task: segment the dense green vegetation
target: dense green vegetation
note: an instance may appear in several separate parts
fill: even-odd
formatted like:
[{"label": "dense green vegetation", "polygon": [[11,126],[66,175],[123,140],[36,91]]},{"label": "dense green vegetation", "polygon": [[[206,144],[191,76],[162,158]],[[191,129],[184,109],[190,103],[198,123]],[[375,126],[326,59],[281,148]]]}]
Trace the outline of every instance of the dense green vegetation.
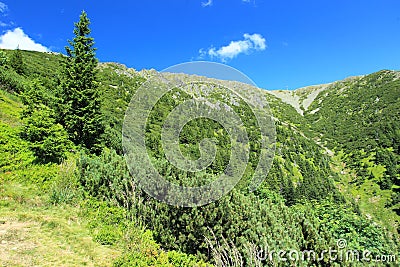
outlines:
[{"label": "dense green vegetation", "polygon": [[[314,250],[319,253],[330,248],[336,249],[338,238],[346,239],[348,249],[368,250],[374,255],[399,255],[398,223],[392,210],[398,210],[399,168],[399,74],[394,72],[383,71],[358,80],[338,83],[321,93],[310,107],[310,111],[319,108],[318,112],[307,112],[302,116],[291,106],[266,93],[276,124],[276,151],[271,169],[262,185],[255,192],[249,192],[247,185],[259,160],[261,134],[254,116],[246,102],[239,98],[233,106],[223,89],[217,87],[207,96],[231,106],[241,118],[248,133],[250,142],[250,159],[243,178],[232,192],[215,202],[204,206],[191,208],[170,206],[148,197],[135,183],[128,170],[123,154],[121,134],[125,111],[134,93],[146,79],[144,75],[122,65],[111,63],[96,63],[86,15],[81,15],[81,24],[77,23],[76,37],[67,56],[25,51],[0,51],[0,80],[0,206],[5,208],[19,203],[9,202],[12,185],[32,189],[21,198],[34,198],[33,194],[39,194],[43,208],[73,210],[85,223],[85,229],[99,246],[106,246],[119,252],[113,258],[113,266],[205,266],[209,265],[264,266],[271,264],[268,260],[261,260],[254,256],[267,246],[269,250]],[[217,122],[207,119],[195,119],[182,128],[179,141],[182,153],[193,160],[199,157],[199,140],[213,137],[218,145],[215,161],[206,169],[200,173],[185,172],[169,164],[160,142],[161,130],[164,121],[173,108],[192,95],[177,89],[163,96],[152,111],[146,126],[146,139],[149,154],[160,173],[175,183],[200,184],[214,180],[225,168],[231,148],[228,133]],[[288,263],[307,266],[354,265],[359,263],[325,259]],[[376,204],[380,211],[370,212],[364,200],[359,201],[359,194],[363,196],[385,198]],[[10,60],[18,53],[21,58],[23,71],[16,69]],[[320,138],[335,154],[331,154],[316,142]],[[73,79],[66,74],[72,72],[86,79]],[[276,266],[287,266],[288,262],[273,261]],[[84,53],[79,42],[89,44]],[[86,110],[90,115],[95,121],[85,119]],[[24,207],[35,204],[22,200]],[[82,58],[91,64],[81,65]],[[94,128],[83,128],[93,122]],[[226,254],[232,263],[227,264]],[[81,108],[71,109],[76,104]]]},{"label": "dense green vegetation", "polygon": [[[348,167],[354,170],[356,174],[349,182],[360,188],[367,190],[367,195],[363,197],[377,197],[382,198],[385,206],[400,215],[400,152],[399,148],[400,138],[400,90],[399,72],[391,71],[382,71],[354,80],[348,80],[335,84],[319,95],[309,109],[313,110],[319,108],[317,112],[305,114],[310,122],[316,137],[321,139],[331,149],[338,152],[342,161],[346,162]],[[371,189],[371,185],[378,185],[378,187]]]}]

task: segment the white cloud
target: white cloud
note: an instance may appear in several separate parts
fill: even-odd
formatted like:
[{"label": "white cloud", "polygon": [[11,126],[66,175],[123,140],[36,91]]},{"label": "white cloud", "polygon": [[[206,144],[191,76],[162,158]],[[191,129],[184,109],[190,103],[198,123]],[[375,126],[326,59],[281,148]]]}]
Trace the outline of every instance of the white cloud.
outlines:
[{"label": "white cloud", "polygon": [[[202,7],[212,6],[213,2],[213,0],[209,0],[206,2],[201,2]],[[242,2],[249,3],[252,1],[250,0],[241,0]],[[255,0],[254,0],[254,4],[255,2]]]},{"label": "white cloud", "polygon": [[5,49],[15,49],[19,46],[20,50],[27,50],[43,52],[49,52],[50,50],[46,47],[38,43],[37,43],[33,40],[27,35],[25,34],[21,28],[16,28],[13,30],[9,30],[4,34],[0,37],[0,48]]},{"label": "white cloud", "polygon": [[8,7],[5,3],[1,2],[0,3],[0,13],[3,13],[7,11],[8,9]]},{"label": "white cloud", "polygon": [[249,54],[255,51],[264,51],[267,47],[265,38],[261,35],[256,33],[251,35],[246,32],[243,36],[244,40],[232,41],[229,44],[229,45],[218,48],[212,47],[207,50],[200,49],[199,53],[201,58],[208,56],[212,58],[218,58],[222,61],[225,62],[230,59],[234,58],[240,54]]},{"label": "white cloud", "polygon": [[242,0],[242,2],[248,4],[253,4],[256,8],[257,4],[256,6],[256,0]]},{"label": "white cloud", "polygon": [[266,42],[265,38],[264,38],[259,34],[251,34],[253,35],[248,34],[244,34],[244,38],[247,40],[249,40],[253,43],[255,51],[256,50],[265,50],[266,48]]},{"label": "white cloud", "polygon": [[213,0],[208,0],[207,2],[203,2],[201,3],[202,7],[212,6],[213,2]]}]

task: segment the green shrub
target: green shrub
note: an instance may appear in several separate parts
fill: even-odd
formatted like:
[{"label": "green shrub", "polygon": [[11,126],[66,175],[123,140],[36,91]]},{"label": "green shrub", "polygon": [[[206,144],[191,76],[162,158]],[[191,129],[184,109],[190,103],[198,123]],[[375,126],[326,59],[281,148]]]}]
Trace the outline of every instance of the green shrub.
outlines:
[{"label": "green shrub", "polygon": [[50,189],[50,204],[61,204],[63,203],[70,204],[78,197],[78,184],[76,176],[76,165],[74,157],[69,159],[65,160],[60,164],[59,169],[59,174],[57,179],[51,184]]},{"label": "green shrub", "polygon": [[19,74],[24,74],[25,70],[25,69],[22,52],[20,52],[22,51],[18,48],[14,50],[10,58],[10,66]]},{"label": "green shrub", "polygon": [[6,53],[4,51],[0,51],[0,66],[5,67],[7,67],[8,66],[10,62],[8,57]]},{"label": "green shrub", "polygon": [[154,241],[151,231],[147,230],[140,230],[138,231],[128,231],[125,237],[126,245],[127,250],[114,262],[114,266],[144,266],[163,266],[190,267],[202,267],[211,266],[211,264],[207,264],[203,261],[199,261],[195,256],[175,251],[168,251],[168,252],[161,250],[160,246]]},{"label": "green shrub", "polygon": [[92,198],[87,198],[82,204],[84,212],[85,217],[87,217],[89,221],[89,227],[91,230],[95,240],[101,244],[106,245],[114,245],[122,242],[124,229],[126,229],[128,223],[126,210],[120,207],[114,206],[104,201],[98,201]]},{"label": "green shrub", "polygon": [[103,200],[107,200],[124,207],[130,208],[135,197],[136,191],[131,177],[128,171],[124,157],[118,155],[114,150],[104,149],[100,156],[91,156],[87,155],[82,152],[78,160],[78,171],[79,169],[78,181],[86,193],[91,196],[97,197]]},{"label": "green shrub", "polygon": [[27,167],[27,166],[33,162],[35,158],[33,154],[29,149],[29,144],[27,141],[20,139],[20,130],[17,128],[13,128],[7,125],[0,121],[0,172],[9,172]]},{"label": "green shrub", "polygon": [[19,93],[23,92],[24,88],[24,83],[26,79],[22,76],[17,73],[12,69],[6,69],[5,67],[1,66],[0,67],[0,88],[12,93]]},{"label": "green shrub", "polygon": [[21,134],[22,138],[30,142],[29,146],[39,162],[60,162],[64,157],[69,148],[72,147],[71,143],[68,138],[68,135],[61,124],[56,124],[54,118],[52,118],[52,110],[43,105],[39,109],[35,110],[31,115],[23,120],[25,125]]}]

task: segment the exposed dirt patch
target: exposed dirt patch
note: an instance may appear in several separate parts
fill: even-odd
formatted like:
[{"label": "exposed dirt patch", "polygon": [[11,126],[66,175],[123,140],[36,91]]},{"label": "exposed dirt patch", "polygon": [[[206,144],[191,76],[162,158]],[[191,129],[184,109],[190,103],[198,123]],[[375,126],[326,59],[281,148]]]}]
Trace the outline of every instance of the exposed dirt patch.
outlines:
[{"label": "exposed dirt patch", "polygon": [[304,110],[308,110],[309,107],[318,95],[321,92],[328,88],[332,84],[325,84],[323,85],[311,86],[297,89],[293,91],[287,90],[271,90],[267,92],[279,98],[284,102],[294,107],[297,112],[303,116]]},{"label": "exposed dirt patch", "polygon": [[121,253],[113,249],[96,243],[85,229],[80,226],[80,223],[73,220],[65,219],[43,215],[23,221],[18,221],[17,217],[9,216],[0,217],[0,266],[104,266],[111,266],[114,259]]},{"label": "exposed dirt patch", "polygon": [[13,266],[17,265],[22,266],[34,266],[35,264],[33,256],[35,250],[39,245],[29,239],[30,232],[38,229],[38,225],[31,222],[20,222],[10,219],[2,219],[0,222],[0,262],[2,266]]}]

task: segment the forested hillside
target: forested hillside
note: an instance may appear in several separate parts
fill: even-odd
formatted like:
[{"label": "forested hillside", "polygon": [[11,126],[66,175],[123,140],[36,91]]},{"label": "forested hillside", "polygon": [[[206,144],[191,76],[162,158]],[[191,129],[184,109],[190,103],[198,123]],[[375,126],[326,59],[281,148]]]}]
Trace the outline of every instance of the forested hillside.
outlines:
[{"label": "forested hillside", "polygon": [[[260,251],[314,251],[319,254],[330,248],[338,250],[338,240],[346,240],[346,250],[369,251],[373,257],[381,255],[399,255],[399,149],[400,138],[399,117],[400,76],[398,72],[384,71],[307,90],[290,92],[303,101],[312,93],[314,99],[301,107],[284,102],[277,95],[235,82],[221,82],[242,88],[244,94],[259,93],[268,100],[276,129],[276,146],[272,166],[265,180],[257,190],[250,192],[247,186],[257,164],[261,134],[247,104],[239,99],[232,101],[218,86],[206,94],[230,106],[239,114],[250,137],[250,159],[242,179],[234,190],[217,201],[200,207],[174,207],[149,197],[137,187],[127,168],[122,146],[122,129],[126,110],[137,89],[156,72],[130,69],[121,64],[92,62],[93,70],[74,59],[79,50],[66,55],[15,50],[0,51],[0,220],[4,225],[31,224],[38,226],[38,239],[59,234],[61,240],[46,239],[56,250],[68,245],[75,254],[63,262],[45,253],[40,245],[22,246],[15,251],[9,248],[23,242],[0,233],[5,255],[0,257],[3,265],[43,265],[45,261],[54,265],[175,266],[312,266],[363,266],[365,262],[326,257],[295,261],[279,261],[277,256],[260,258]],[[163,97],[152,111],[145,128],[149,155],[160,173],[175,183],[195,184],[213,181],[226,166],[231,147],[228,134],[217,122],[206,119],[197,119],[188,123],[180,134],[180,147],[183,155],[196,160],[199,156],[199,141],[205,138],[215,138],[218,148],[214,162],[201,173],[186,172],[174,167],[167,161],[160,139],[163,122],[176,106],[193,95],[178,88]],[[82,98],[78,93],[81,81],[68,77],[73,71],[90,73],[92,78]],[[26,261],[18,262],[19,254],[26,255]],[[197,78],[185,75],[187,83]],[[199,86],[197,94],[206,95]],[[72,235],[71,226],[80,236]],[[70,239],[78,241],[72,247]],[[101,257],[102,250],[107,256]]]}]

